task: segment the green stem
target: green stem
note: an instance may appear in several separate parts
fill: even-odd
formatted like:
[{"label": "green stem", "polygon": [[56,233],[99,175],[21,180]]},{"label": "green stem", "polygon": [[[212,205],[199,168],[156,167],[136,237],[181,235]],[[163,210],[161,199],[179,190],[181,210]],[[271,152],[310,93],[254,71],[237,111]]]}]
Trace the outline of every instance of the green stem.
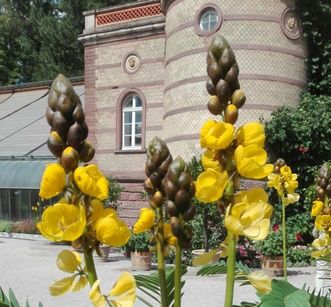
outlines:
[{"label": "green stem", "polygon": [[286,243],[286,223],[285,206],[283,200],[282,201],[282,225],[283,243],[283,264],[284,280],[287,281],[287,264],[286,260],[287,256]]},{"label": "green stem", "polygon": [[228,251],[227,266],[226,287],[225,302],[224,306],[227,307],[232,307],[233,297],[234,288],[235,270],[235,260],[236,256],[235,251],[235,238],[232,232],[229,232],[227,237],[228,245]]},{"label": "green stem", "polygon": [[178,242],[177,241],[176,250],[175,269],[175,276],[174,303],[174,307],[180,307],[181,305],[181,277],[182,257],[182,248]]},{"label": "green stem", "polygon": [[92,287],[95,281],[98,279],[94,263],[93,256],[93,249],[90,248],[86,245],[88,244],[83,244],[84,259],[85,259],[86,268],[88,275],[87,277],[90,285]]},{"label": "green stem", "polygon": [[158,208],[158,220],[159,220],[158,224],[159,232],[158,230],[157,248],[157,253],[158,271],[160,283],[161,297],[161,307],[168,307],[167,296],[167,287],[165,271],[164,250],[164,245],[163,224],[163,213],[162,208]]},{"label": "green stem", "polygon": [[157,243],[157,252],[158,270],[160,283],[161,295],[161,306],[164,307],[168,307],[167,300],[167,289],[165,271],[164,252],[163,244],[158,240]]}]

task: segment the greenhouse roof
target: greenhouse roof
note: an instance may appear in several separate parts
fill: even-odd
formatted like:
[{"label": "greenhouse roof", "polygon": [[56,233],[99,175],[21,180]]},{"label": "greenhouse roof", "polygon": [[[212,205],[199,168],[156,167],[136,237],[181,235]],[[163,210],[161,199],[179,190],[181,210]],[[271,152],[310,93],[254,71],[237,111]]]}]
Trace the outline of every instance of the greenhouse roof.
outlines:
[{"label": "greenhouse roof", "polygon": [[[48,103],[48,94],[51,82],[33,84],[4,87],[0,87],[0,189],[39,189],[39,185],[42,174],[46,164],[54,158],[49,151],[46,143],[49,135],[50,128],[46,120],[45,114]],[[81,79],[79,83],[73,84],[76,92],[84,106],[84,85]]]}]

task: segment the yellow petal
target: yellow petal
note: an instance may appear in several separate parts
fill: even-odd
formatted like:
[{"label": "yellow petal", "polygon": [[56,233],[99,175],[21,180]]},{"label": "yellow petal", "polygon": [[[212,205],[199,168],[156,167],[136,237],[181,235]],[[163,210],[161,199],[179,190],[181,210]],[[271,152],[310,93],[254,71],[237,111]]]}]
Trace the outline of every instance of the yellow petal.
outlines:
[{"label": "yellow petal", "polygon": [[40,187],[39,196],[43,199],[49,199],[61,193],[63,190],[66,184],[66,174],[64,168],[58,163],[51,163],[47,165],[42,177]]},{"label": "yellow petal", "polygon": [[268,294],[271,290],[271,285],[272,281],[271,280],[264,272],[260,271],[254,271],[256,272],[252,272],[247,275],[247,278],[251,284],[257,291],[259,293],[264,295]]},{"label": "yellow petal", "polygon": [[201,129],[200,134],[200,139],[201,147],[204,147],[215,150],[225,149],[230,145],[234,138],[234,127],[232,124],[221,122],[217,122],[213,120],[208,120]]},{"label": "yellow petal", "polygon": [[267,237],[269,230],[270,223],[270,219],[262,219],[258,224],[254,224],[250,227],[246,228],[243,233],[249,239],[258,241],[259,240],[263,240]]},{"label": "yellow petal", "polygon": [[240,127],[237,132],[237,141],[239,145],[247,146],[250,145],[254,144],[260,147],[263,147],[264,145],[265,140],[264,127],[263,125],[257,122],[250,122]]},{"label": "yellow petal", "polygon": [[202,156],[201,155],[201,159],[202,165],[205,170],[209,168],[213,169],[219,172],[222,172],[223,170],[223,169],[216,157],[217,151],[211,150],[206,150]]},{"label": "yellow petal", "polygon": [[140,211],[140,215],[138,221],[135,223],[133,232],[136,234],[138,234],[150,229],[151,229],[154,224],[155,216],[155,211],[149,208],[141,208]]},{"label": "yellow petal", "polygon": [[105,297],[101,294],[100,289],[100,281],[98,280],[96,280],[93,285],[89,293],[89,297],[92,302],[94,307],[106,307],[107,305]]},{"label": "yellow petal", "polygon": [[86,225],[86,219],[85,210],[82,205],[77,206],[65,203],[56,203],[56,204],[45,209],[43,213],[41,222],[37,223],[37,227],[43,236],[52,241],[73,241],[79,238],[82,234]]},{"label": "yellow petal", "polygon": [[85,275],[81,275],[78,280],[74,285],[72,289],[73,292],[75,292],[79,291],[85,287],[87,285],[88,281],[86,276]]},{"label": "yellow petal", "polygon": [[177,242],[177,237],[174,236],[172,232],[171,225],[169,223],[165,223],[163,228],[163,232],[164,238],[167,244],[172,246],[176,246]]},{"label": "yellow petal", "polygon": [[92,196],[100,200],[104,200],[108,198],[109,194],[109,184],[107,179],[103,175],[96,164],[92,164],[85,166],[81,166],[76,169],[74,173],[74,179],[77,185],[82,192],[87,195]]},{"label": "yellow petal", "polygon": [[238,193],[235,197],[235,201],[236,203],[243,202],[245,198],[247,202],[250,203],[262,201],[263,202],[267,202],[268,200],[268,195],[263,189],[259,188],[254,188],[247,190],[243,190]]},{"label": "yellow petal", "polygon": [[288,192],[287,197],[283,197],[283,204],[286,206],[290,204],[292,204],[298,201],[300,197],[301,196],[297,193],[289,193]]},{"label": "yellow petal", "polygon": [[215,249],[200,255],[197,257],[193,259],[192,264],[194,266],[201,266],[211,262],[215,256],[217,252],[217,249]]},{"label": "yellow petal", "polygon": [[195,184],[196,190],[195,197],[200,201],[207,203],[216,201],[222,197],[225,188],[228,182],[228,175],[226,171],[222,172],[223,173],[218,172],[213,169],[208,169],[199,175]]},{"label": "yellow petal", "polygon": [[54,296],[57,296],[62,295],[71,289],[75,277],[74,275],[69,277],[68,277],[55,282],[49,288],[50,294]]},{"label": "yellow petal", "polygon": [[80,255],[76,252],[75,252],[68,250],[63,250],[58,254],[57,259],[57,265],[59,269],[68,273],[74,273],[78,268],[78,267],[81,263],[81,259]]},{"label": "yellow petal", "polygon": [[109,294],[112,297],[111,302],[114,306],[115,307],[131,307],[133,306],[136,299],[136,285],[134,277],[129,273],[128,272],[124,272],[119,278],[114,285],[112,289]]},{"label": "yellow petal", "polygon": [[97,239],[102,243],[116,247],[124,246],[128,241],[130,237],[130,231],[126,224],[120,219],[111,214],[107,215],[107,216],[100,218],[97,222],[95,227]]},{"label": "yellow petal", "polygon": [[313,204],[311,214],[312,216],[316,216],[320,214],[322,211],[324,207],[324,203],[321,201],[316,200],[316,201],[313,202]]}]

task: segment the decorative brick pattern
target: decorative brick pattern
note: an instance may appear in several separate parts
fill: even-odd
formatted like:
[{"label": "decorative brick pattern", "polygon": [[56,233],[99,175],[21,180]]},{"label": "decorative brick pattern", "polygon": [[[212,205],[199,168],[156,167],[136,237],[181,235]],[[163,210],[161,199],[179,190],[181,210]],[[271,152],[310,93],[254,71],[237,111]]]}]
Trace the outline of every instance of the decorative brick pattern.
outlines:
[{"label": "decorative brick pattern", "polygon": [[117,154],[106,154],[98,153],[100,154],[96,155],[96,160],[101,169],[105,170],[124,171],[122,170],[129,171],[127,170],[134,171],[143,171],[146,160],[146,154],[133,154],[129,155]]},{"label": "decorative brick pattern", "polygon": [[95,128],[98,129],[104,129],[115,128],[116,118],[115,110],[112,111],[112,112],[104,110],[102,111],[97,111],[95,114]]},{"label": "decorative brick pattern", "polygon": [[143,6],[127,9],[100,14],[99,13],[96,17],[96,24],[97,26],[101,26],[118,22],[126,21],[136,19],[152,16],[159,15],[163,14],[162,13],[160,7],[160,3],[155,3],[157,4],[154,4]]},{"label": "decorative brick pattern", "polygon": [[123,84],[138,82],[147,82],[154,81],[163,80],[164,70],[163,63],[151,63],[149,64],[144,64],[141,68],[137,73],[133,75],[129,75],[123,72],[122,67],[116,67],[108,69],[101,69],[103,70],[98,69],[96,73],[97,74],[96,87],[109,86],[109,87],[113,86],[117,86]]},{"label": "decorative brick pattern", "polygon": [[[223,0],[221,1],[213,0],[207,2],[217,5],[222,11],[225,18],[227,14],[228,15],[246,15],[248,14],[253,15],[276,16],[280,17],[283,11],[286,7],[286,3],[282,1],[276,0],[270,0],[267,6],[264,0],[245,1],[241,1],[239,6],[238,1],[232,0]],[[205,2],[206,1],[200,0],[191,0],[189,1],[182,1],[170,9],[167,14],[167,22],[166,31],[167,33],[171,31],[179,25],[188,22],[193,21],[196,13]],[[287,1],[292,3],[294,6],[294,1]]]},{"label": "decorative brick pattern", "polygon": [[123,59],[127,56],[129,52],[135,52],[139,54],[142,60],[145,59],[156,58],[160,58],[164,57],[165,43],[165,38],[153,38],[149,39],[125,41],[120,44],[106,44],[98,46],[96,50],[96,64],[99,68],[100,65],[109,65],[118,64],[122,63]]},{"label": "decorative brick pattern", "polygon": [[101,150],[114,149],[116,140],[115,137],[115,133],[98,133],[98,137],[96,139],[96,150]]}]

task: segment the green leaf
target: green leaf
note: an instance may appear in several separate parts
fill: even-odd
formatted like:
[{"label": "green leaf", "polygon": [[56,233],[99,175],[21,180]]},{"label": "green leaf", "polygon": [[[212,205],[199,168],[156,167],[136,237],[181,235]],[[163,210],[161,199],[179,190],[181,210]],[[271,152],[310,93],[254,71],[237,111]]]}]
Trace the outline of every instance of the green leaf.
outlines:
[{"label": "green leaf", "polygon": [[219,263],[211,264],[204,265],[197,273],[198,276],[205,276],[209,275],[222,274],[226,273],[227,267],[225,261],[220,261]]},{"label": "green leaf", "polygon": [[12,289],[10,287],[9,292],[9,296],[10,302],[12,307],[20,307],[20,304],[19,304],[17,299]]},{"label": "green leaf", "polygon": [[310,307],[311,305],[309,302],[309,297],[310,297],[308,293],[301,290],[297,290],[285,298],[285,306],[288,307]]}]

